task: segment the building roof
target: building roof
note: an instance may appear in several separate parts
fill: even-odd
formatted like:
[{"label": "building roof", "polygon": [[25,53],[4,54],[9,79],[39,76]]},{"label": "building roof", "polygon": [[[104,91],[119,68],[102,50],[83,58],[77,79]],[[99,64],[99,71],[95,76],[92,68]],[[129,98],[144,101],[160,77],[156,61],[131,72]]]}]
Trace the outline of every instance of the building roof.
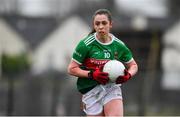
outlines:
[{"label": "building roof", "polygon": [[[59,21],[55,18],[54,17],[38,18],[32,18],[19,16],[15,15],[17,16],[5,16],[4,18],[11,26],[17,32],[29,43],[30,48],[35,49],[46,37],[60,25],[65,21],[68,16],[65,16],[67,17],[59,20]],[[112,8],[112,14],[114,22],[113,29],[113,31],[127,31],[127,32],[135,30],[132,24],[132,19],[133,21],[134,17],[119,13],[120,12]],[[145,17],[146,22],[148,23],[146,29],[143,30],[147,30],[151,31],[154,30],[163,31],[167,29],[174,24],[175,21],[176,23],[176,19],[171,17],[157,18],[155,18]],[[81,10],[83,9],[80,9],[77,11],[70,14],[76,14],[82,18],[88,25],[91,25],[93,12],[94,12],[96,8],[93,8],[94,11],[90,10],[91,11],[90,13],[88,9]]]},{"label": "building roof", "polygon": [[28,42],[30,47],[33,49],[37,47],[45,38],[48,35],[54,30],[55,30],[58,25],[58,22],[53,18],[32,18],[16,16],[7,16],[3,18],[5,19],[7,23],[9,23],[12,28],[18,33]]}]

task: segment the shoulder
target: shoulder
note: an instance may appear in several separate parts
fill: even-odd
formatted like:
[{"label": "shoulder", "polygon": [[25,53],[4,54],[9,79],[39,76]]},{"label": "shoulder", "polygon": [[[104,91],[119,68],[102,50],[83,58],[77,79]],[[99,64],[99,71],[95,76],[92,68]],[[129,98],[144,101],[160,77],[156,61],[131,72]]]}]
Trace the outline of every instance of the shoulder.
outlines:
[{"label": "shoulder", "polygon": [[121,40],[113,35],[114,42],[120,45],[125,46],[125,43]]},{"label": "shoulder", "polygon": [[77,50],[78,49],[82,51],[85,49],[91,48],[90,47],[91,43],[93,43],[95,39],[94,35],[90,34],[92,35],[88,35],[82,39],[80,41],[77,46]]},{"label": "shoulder", "polygon": [[86,45],[84,46],[87,46],[91,44],[95,41],[95,37],[94,33],[92,34],[91,34],[87,36],[83,39],[82,40],[81,44],[82,43]]}]

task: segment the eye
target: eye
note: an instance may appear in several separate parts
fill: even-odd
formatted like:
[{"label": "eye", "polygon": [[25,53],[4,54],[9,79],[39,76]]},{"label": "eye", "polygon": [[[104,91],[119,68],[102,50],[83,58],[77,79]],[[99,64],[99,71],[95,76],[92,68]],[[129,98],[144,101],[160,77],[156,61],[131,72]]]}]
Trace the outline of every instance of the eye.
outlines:
[{"label": "eye", "polygon": [[102,24],[105,25],[108,23],[106,21],[102,21]]},{"label": "eye", "polygon": [[100,24],[100,22],[95,22],[95,25],[99,26]]}]

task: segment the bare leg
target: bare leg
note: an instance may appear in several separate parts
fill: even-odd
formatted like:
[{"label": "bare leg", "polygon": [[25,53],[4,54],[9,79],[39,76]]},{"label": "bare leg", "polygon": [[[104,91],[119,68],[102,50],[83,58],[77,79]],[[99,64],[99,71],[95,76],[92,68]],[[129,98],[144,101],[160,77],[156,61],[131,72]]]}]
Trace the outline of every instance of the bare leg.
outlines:
[{"label": "bare leg", "polygon": [[112,100],[106,104],[104,106],[104,112],[105,116],[123,116],[123,101],[120,99],[114,99]]}]

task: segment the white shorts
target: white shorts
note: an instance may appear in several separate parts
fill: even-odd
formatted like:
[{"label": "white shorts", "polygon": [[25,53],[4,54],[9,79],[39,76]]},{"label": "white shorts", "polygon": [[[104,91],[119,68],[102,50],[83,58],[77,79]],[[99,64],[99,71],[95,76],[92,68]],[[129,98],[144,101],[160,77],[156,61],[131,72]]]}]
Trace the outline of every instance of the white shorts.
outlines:
[{"label": "white shorts", "polygon": [[114,83],[109,83],[105,85],[99,85],[95,87],[91,90],[85,94],[84,94],[82,98],[83,106],[83,111],[88,115],[97,115],[101,113],[103,109],[103,106],[108,102],[114,99],[122,99],[122,94],[121,90],[120,85],[118,85]]}]

